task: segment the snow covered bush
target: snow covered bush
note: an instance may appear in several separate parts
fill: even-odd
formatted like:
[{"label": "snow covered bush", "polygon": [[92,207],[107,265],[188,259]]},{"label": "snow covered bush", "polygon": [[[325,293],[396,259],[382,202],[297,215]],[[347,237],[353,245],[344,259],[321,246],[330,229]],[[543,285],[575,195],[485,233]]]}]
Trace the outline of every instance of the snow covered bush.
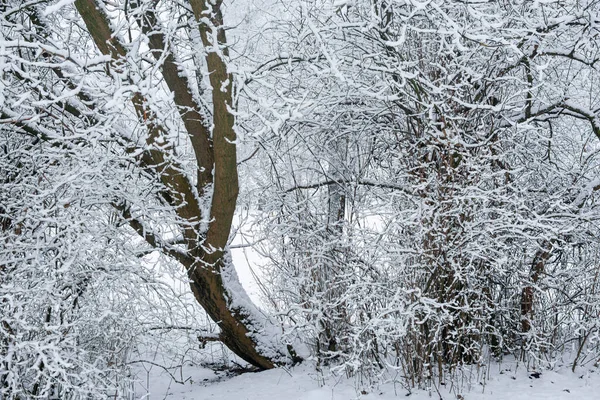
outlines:
[{"label": "snow covered bush", "polygon": [[271,298],[299,335],[309,344],[317,361],[333,363],[350,373],[378,374],[392,366],[414,385],[465,365],[487,362],[487,357],[512,353],[527,359],[548,360],[574,340],[593,353],[592,334],[598,268],[588,256],[597,252],[598,127],[597,68],[598,2],[591,1],[520,3],[432,1],[302,2],[295,8],[298,16],[281,24],[280,57],[268,64],[271,73],[257,75],[256,93],[272,86],[273,103],[261,144],[269,156],[252,162],[273,174],[255,179],[262,191],[269,191],[270,201],[258,201],[261,212],[255,217],[264,238],[262,251],[270,258]]}]

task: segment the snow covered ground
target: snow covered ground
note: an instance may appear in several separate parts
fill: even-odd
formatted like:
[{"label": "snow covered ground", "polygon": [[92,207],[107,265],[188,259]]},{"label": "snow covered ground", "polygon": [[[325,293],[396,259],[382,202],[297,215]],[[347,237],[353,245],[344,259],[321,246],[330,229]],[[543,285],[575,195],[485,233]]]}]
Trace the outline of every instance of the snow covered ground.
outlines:
[{"label": "snow covered ground", "polygon": [[386,400],[406,398],[413,400],[439,399],[490,400],[600,400],[600,370],[591,366],[578,369],[577,373],[572,373],[568,365],[559,366],[552,370],[527,371],[526,366],[513,363],[494,364],[487,373],[474,371],[471,378],[463,380],[462,389],[458,390],[456,385],[447,384],[431,390],[408,390],[399,383],[388,383],[369,389],[356,389],[355,380],[341,377],[330,377],[323,380],[318,377],[313,366],[306,364],[290,369],[279,369],[257,373],[247,373],[232,377],[227,377],[207,369],[187,367],[177,372],[176,380],[187,380],[184,384],[176,383],[168,373],[158,369],[151,369],[148,375],[147,389],[139,389],[138,396],[143,399],[188,400],[334,400]]}]

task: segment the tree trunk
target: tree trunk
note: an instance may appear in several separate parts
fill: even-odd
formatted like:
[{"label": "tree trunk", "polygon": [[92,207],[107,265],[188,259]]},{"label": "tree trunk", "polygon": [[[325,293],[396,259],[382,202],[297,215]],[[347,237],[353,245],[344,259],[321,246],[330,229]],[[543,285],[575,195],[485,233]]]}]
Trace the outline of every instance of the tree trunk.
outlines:
[{"label": "tree trunk", "polygon": [[542,243],[541,247],[537,250],[533,260],[530,276],[530,284],[522,289],[521,298],[521,328],[523,333],[528,333],[531,329],[531,321],[533,317],[534,286],[539,280],[541,276],[544,272],[546,263],[550,259],[552,247],[552,241],[547,240]]},{"label": "tree trunk", "polygon": [[[283,357],[283,349],[269,349],[269,343],[257,343],[264,327],[260,326],[258,312],[249,300],[238,280],[226,249],[230,233],[238,192],[238,180],[232,94],[232,77],[223,58],[227,56],[226,40],[219,1],[191,0],[191,4],[206,52],[206,58],[212,91],[213,116],[211,122],[205,119],[190,90],[187,78],[179,70],[153,10],[148,10],[139,23],[143,32],[149,36],[149,46],[157,60],[162,60],[161,71],[167,85],[174,95],[174,100],[193,147],[198,171],[198,184],[197,189],[182,172],[183,168],[172,160],[171,150],[159,144],[166,130],[155,119],[146,104],[146,99],[139,93],[133,93],[132,100],[137,116],[148,129],[147,146],[138,160],[141,166],[153,172],[164,188],[164,199],[172,205],[177,215],[186,246],[186,250],[168,248],[139,220],[132,217],[125,205],[116,205],[130,225],[151,245],[178,260],[187,270],[192,291],[196,299],[221,329],[220,340],[240,358],[261,369],[273,369],[275,360]],[[111,56],[115,65],[125,61],[128,54],[125,46],[120,42],[98,0],[76,0],[75,5],[97,47],[103,54]],[[203,215],[198,199],[212,189],[212,198],[209,218]],[[206,233],[200,230],[200,222],[210,220]],[[163,58],[158,52],[170,52]],[[139,0],[131,7],[141,7]]]}]

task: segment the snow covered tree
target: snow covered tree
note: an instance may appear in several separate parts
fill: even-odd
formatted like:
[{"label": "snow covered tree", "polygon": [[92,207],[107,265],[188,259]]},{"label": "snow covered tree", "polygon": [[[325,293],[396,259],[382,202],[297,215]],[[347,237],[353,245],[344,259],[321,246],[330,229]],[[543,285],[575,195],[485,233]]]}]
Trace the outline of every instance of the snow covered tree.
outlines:
[{"label": "snow covered tree", "polygon": [[[187,53],[177,54],[177,47],[182,45],[169,36],[178,36],[177,26],[166,27],[161,12],[168,10],[168,4],[159,5],[154,2],[131,2],[116,9],[128,21],[135,21],[137,33],[147,41],[150,56],[156,60],[152,68],[160,71],[193,149],[196,173],[195,182],[186,175],[185,170],[176,160],[175,148],[168,140],[170,130],[159,122],[146,96],[139,91],[132,93],[131,100],[138,119],[147,126],[146,145],[129,151],[138,152],[140,165],[152,172],[163,187],[162,200],[175,211],[177,218],[176,246],[152,234],[141,220],[133,216],[128,205],[123,203],[116,205],[123,217],[150,245],[167,253],[184,265],[190,278],[192,291],[198,301],[221,329],[219,339],[236,354],[246,361],[260,368],[272,368],[275,361],[284,357],[285,351],[272,343],[272,338],[260,338],[269,327],[245,295],[229,258],[227,248],[238,191],[238,180],[236,158],[236,137],[234,122],[233,78],[227,67],[228,50],[220,1],[210,3],[198,0],[190,2],[189,7],[174,2],[177,18],[183,18],[189,26],[186,34],[193,52],[200,43],[204,48],[206,72],[211,92],[211,103],[208,110],[202,104],[185,73],[181,59]],[[108,12],[104,11],[104,5],[96,1],[76,0],[75,5],[97,47],[103,55],[110,56],[115,69],[127,64],[129,58],[136,59],[140,56],[130,50],[134,42],[126,44],[120,40],[118,28],[112,28]],[[266,334],[277,336],[276,331]],[[175,17],[167,13],[167,18]]]}]

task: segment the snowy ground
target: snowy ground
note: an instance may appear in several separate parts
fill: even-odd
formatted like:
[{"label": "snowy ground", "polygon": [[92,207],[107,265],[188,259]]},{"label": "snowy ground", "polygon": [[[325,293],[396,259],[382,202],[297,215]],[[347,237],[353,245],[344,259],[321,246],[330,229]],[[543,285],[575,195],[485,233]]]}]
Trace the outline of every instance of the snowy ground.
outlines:
[{"label": "snowy ground", "polygon": [[386,400],[406,398],[413,400],[437,399],[492,400],[600,400],[600,372],[597,367],[580,368],[576,373],[571,373],[569,366],[558,367],[554,370],[541,370],[539,375],[521,365],[505,363],[493,365],[487,373],[473,371],[471,378],[463,381],[463,388],[458,391],[455,385],[448,384],[431,390],[414,390],[410,392],[399,383],[389,383],[370,389],[355,389],[355,381],[351,379],[330,377],[321,385],[313,367],[305,365],[290,369],[279,369],[257,373],[247,373],[229,378],[209,370],[187,367],[182,371],[178,371],[175,378],[187,380],[185,384],[176,383],[173,378],[163,371],[151,369],[146,383],[149,390],[139,388],[138,398],[155,400],[159,399],[172,400],[304,400],[349,400],[353,399],[370,400]]}]

